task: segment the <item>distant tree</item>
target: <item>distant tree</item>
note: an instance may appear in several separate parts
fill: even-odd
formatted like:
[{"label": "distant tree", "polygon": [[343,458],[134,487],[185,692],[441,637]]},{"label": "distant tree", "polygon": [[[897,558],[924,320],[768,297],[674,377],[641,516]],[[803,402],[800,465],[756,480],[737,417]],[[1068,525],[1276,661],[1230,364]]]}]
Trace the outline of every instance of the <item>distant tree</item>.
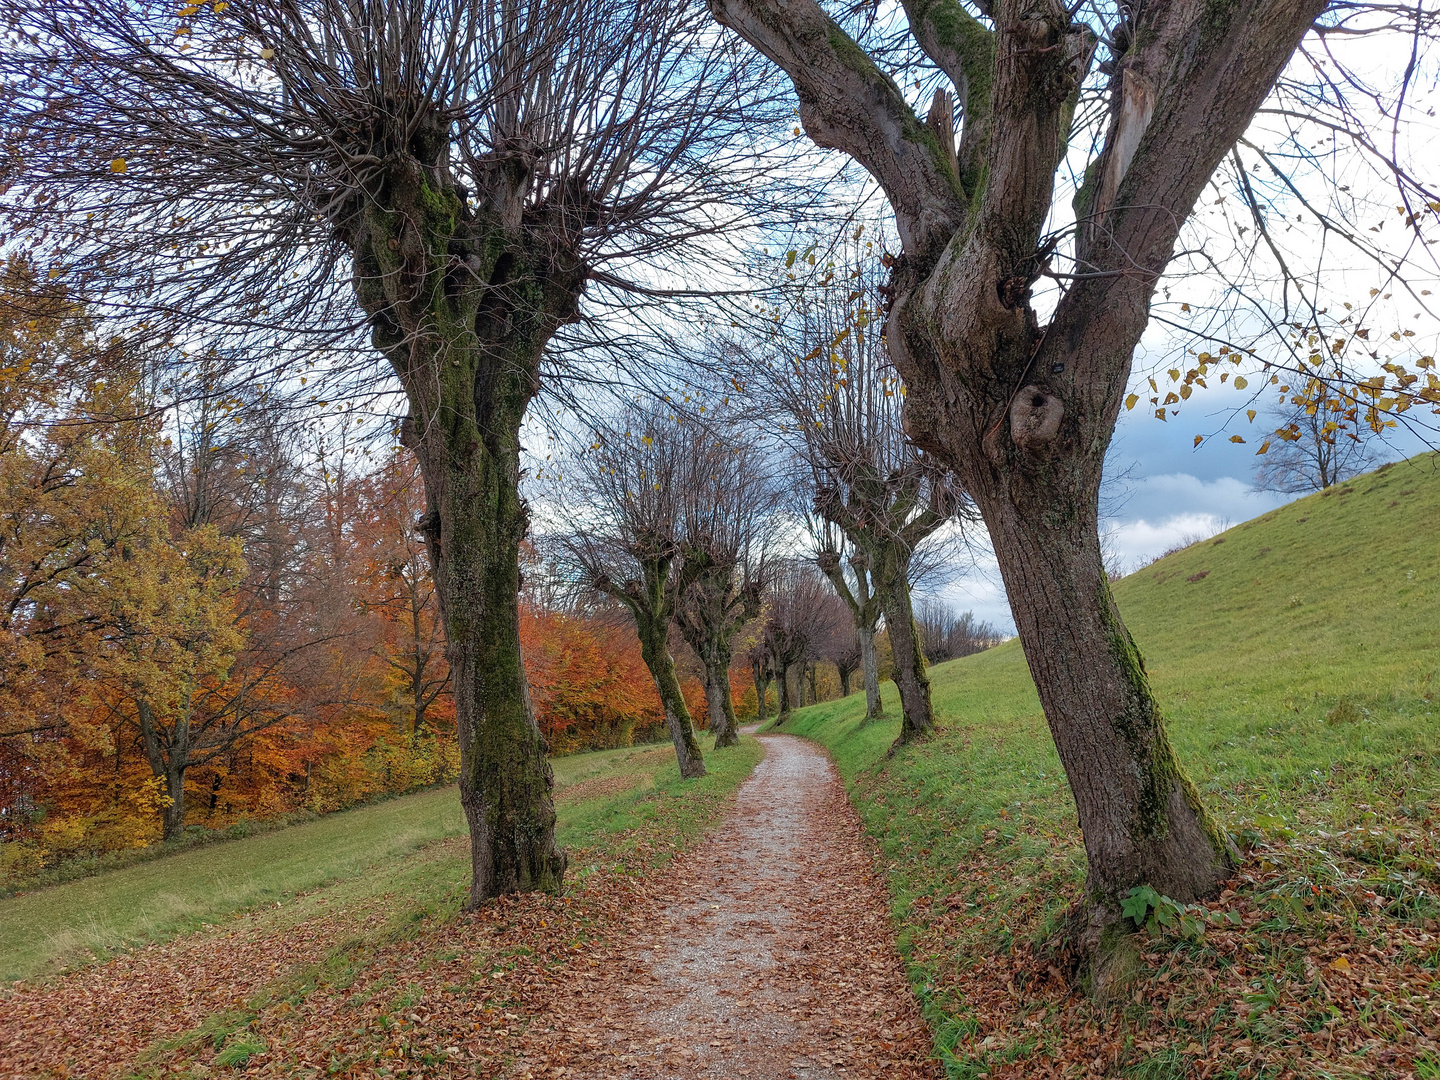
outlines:
[{"label": "distant tree", "polygon": [[880,329],[884,304],[880,289],[884,271],[877,251],[857,244],[846,260],[818,265],[799,285],[785,293],[759,341],[745,349],[749,379],[782,418],[781,433],[804,464],[811,512],[819,519],[817,564],[851,611],[864,650],[868,717],[879,713],[878,681],[873,674],[873,639],[882,612],[895,656],[891,675],[899,691],[903,716],[900,739],[904,743],[934,730],[925,660],[914,631],[910,587],[911,562],[919,544],[966,508],[965,499],[944,468],[910,442],[901,426],[904,385],[891,363]]},{"label": "distant tree", "polygon": [[1376,460],[1370,427],[1362,417],[1363,407],[1339,393],[1332,382],[1315,377],[1307,388],[1296,388],[1293,393],[1283,393],[1276,414],[1276,434],[1254,475],[1258,489],[1296,494],[1326,489],[1372,468]]},{"label": "distant tree", "polygon": [[917,607],[916,620],[928,659],[933,663],[939,663],[980,652],[999,644],[1003,638],[993,625],[977,619],[970,610],[957,614],[953,608],[942,601],[927,597]]},{"label": "distant tree", "polygon": [[613,598],[630,612],[639,638],[642,656],[659,692],[682,778],[704,777],[706,769],[669,646],[669,632],[679,606],[704,567],[700,560],[684,560],[686,498],[710,465],[709,451],[714,449],[697,426],[692,431],[667,408],[635,408],[624,414],[619,422],[596,432],[594,444],[572,468],[570,528],[559,544],[581,584]]},{"label": "distant tree", "polygon": [[778,686],[778,724],[784,724],[798,703],[791,688],[790,675],[813,657],[823,626],[821,621],[827,590],[823,579],[809,564],[795,564],[777,571],[771,581],[766,604],[767,614],[763,635],[770,666]]}]

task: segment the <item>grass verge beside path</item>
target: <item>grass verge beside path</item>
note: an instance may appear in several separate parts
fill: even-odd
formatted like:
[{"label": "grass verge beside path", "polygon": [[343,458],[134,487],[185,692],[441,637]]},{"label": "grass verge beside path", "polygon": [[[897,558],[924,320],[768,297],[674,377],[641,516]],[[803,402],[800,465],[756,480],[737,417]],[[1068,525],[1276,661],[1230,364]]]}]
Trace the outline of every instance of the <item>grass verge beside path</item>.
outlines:
[{"label": "grass verge beside path", "polygon": [[1440,480],[1428,455],[1305,499],[1166,558],[1117,584],[1116,597],[1147,664],[1181,758],[1214,813],[1248,850],[1248,860],[1213,910],[1220,923],[1195,941],[1167,931],[1145,939],[1146,965],[1120,999],[1096,1005],[1073,987],[1060,945],[1062,916],[1080,896],[1085,866],[1074,810],[1018,641],[931,670],[940,735],[887,758],[899,722],[861,725],[862,696],[800,710],[782,729],[827,745],[888,867],[903,950],[947,1068],[956,1077],[1103,1075],[1146,1079],[1392,1076],[1440,1080],[1440,707],[1435,701],[1440,662]]},{"label": "grass verge beside path", "polygon": [[[253,837],[219,842],[0,901],[0,984],[48,974],[222,922],[236,913],[281,905],[266,915],[268,929],[277,932],[333,905],[358,904],[367,897],[392,894],[409,898],[406,911],[387,914],[385,924],[459,909],[468,881],[468,851],[463,840],[417,861],[417,854],[429,845],[466,836],[465,820],[454,788],[401,797]],[[572,849],[572,874],[584,874],[607,857],[616,858],[637,846],[661,852],[688,841],[759,759],[759,744],[752,740],[738,752],[711,760],[712,776],[682,788],[672,749],[656,745],[555,759],[560,843]]]}]

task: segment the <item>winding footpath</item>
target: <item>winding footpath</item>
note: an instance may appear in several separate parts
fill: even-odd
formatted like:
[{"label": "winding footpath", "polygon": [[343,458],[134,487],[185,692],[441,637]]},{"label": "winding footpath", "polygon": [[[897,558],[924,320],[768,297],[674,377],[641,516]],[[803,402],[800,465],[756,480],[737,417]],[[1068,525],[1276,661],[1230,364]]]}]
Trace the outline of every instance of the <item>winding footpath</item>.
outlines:
[{"label": "winding footpath", "polygon": [[888,900],[855,816],[829,760],[812,744],[790,736],[764,736],[766,757],[740,789],[732,812],[701,846],[672,863],[652,926],[623,944],[606,968],[616,974],[604,987],[578,987],[555,1002],[555,1032],[534,1042],[518,1063],[517,1074],[648,1080],[823,1080],[938,1077],[942,1074],[929,1058],[930,1038],[904,976],[887,913]]}]

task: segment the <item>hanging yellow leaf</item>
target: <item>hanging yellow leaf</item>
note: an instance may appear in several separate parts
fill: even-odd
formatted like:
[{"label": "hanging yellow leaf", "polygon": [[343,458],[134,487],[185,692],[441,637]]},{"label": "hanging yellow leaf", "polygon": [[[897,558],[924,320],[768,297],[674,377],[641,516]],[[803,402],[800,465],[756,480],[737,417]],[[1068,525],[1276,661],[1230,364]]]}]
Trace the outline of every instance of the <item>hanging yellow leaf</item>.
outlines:
[{"label": "hanging yellow leaf", "polygon": [[263,48],[260,52],[260,57],[265,60],[269,60],[273,58],[275,54],[274,50],[270,48]]},{"label": "hanging yellow leaf", "polygon": [[1193,446],[1198,447],[1203,441],[1204,437],[1201,435],[1195,435]]},{"label": "hanging yellow leaf", "polygon": [[1249,382],[1242,376],[1238,375],[1235,378],[1233,385],[1238,389],[1242,390],[1246,388]]},{"label": "hanging yellow leaf", "polygon": [[1139,400],[1138,394],[1131,393],[1125,400],[1125,406],[1127,410],[1131,410]]},{"label": "hanging yellow leaf", "polygon": [[1257,414],[1256,410],[1252,409],[1245,410],[1249,420],[1252,424]]},{"label": "hanging yellow leaf", "polygon": [[1265,440],[1257,451],[1257,456],[1267,453],[1268,450],[1271,444],[1269,440]]},{"label": "hanging yellow leaf", "polygon": [[127,168],[127,161],[123,158],[114,158],[110,164],[110,171],[113,173],[125,173]]},{"label": "hanging yellow leaf", "polygon": [[1233,443],[1243,444],[1246,440],[1241,436],[1237,434],[1230,437],[1229,441]]}]

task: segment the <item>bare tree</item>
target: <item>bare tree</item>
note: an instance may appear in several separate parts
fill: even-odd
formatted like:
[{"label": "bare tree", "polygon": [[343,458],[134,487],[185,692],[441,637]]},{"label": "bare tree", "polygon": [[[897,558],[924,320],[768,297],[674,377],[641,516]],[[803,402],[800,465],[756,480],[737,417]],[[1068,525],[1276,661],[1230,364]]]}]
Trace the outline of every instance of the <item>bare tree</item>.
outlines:
[{"label": "bare tree", "polygon": [[559,544],[581,584],[618,600],[632,615],[640,642],[642,657],[656,684],[683,778],[695,778],[707,773],[669,645],[669,633],[680,604],[705,569],[702,559],[685,560],[686,497],[711,464],[709,444],[696,424],[687,429],[682,418],[665,408],[631,409],[619,423],[597,433],[593,445],[572,470],[572,527]]},{"label": "bare tree", "polygon": [[[882,611],[894,654],[892,677],[899,691],[903,715],[900,742],[908,742],[934,730],[925,660],[914,628],[910,592],[910,563],[919,544],[965,508],[965,499],[938,462],[911,444],[901,427],[904,385],[891,363],[880,330],[879,255],[862,249],[850,252],[849,264],[818,266],[814,279],[791,293],[767,326],[764,341],[749,354],[749,373],[785,418],[781,429],[807,470],[813,514],[820,519],[818,564],[852,612],[866,657],[867,717],[880,713],[873,644],[877,617]],[[836,540],[842,535],[849,552],[843,552]]]},{"label": "bare tree", "polygon": [[801,563],[778,570],[771,581],[767,603],[767,618],[763,634],[771,670],[778,685],[779,698],[777,724],[783,724],[797,704],[790,688],[789,673],[813,657],[821,629],[820,617],[827,592],[822,578],[811,566]]},{"label": "bare tree", "polygon": [[225,352],[238,338],[274,360],[236,368],[232,375],[314,409],[402,389],[410,407],[399,434],[418,457],[428,500],[424,528],[445,624],[462,759],[460,786],[473,844],[472,904],[509,890],[558,889],[566,860],[555,844],[551,773],[526,691],[518,640],[517,551],[529,519],[520,491],[520,422],[541,385],[547,346],[567,326],[572,348],[551,351],[553,371],[583,362],[573,347],[615,328],[604,311],[664,291],[680,270],[715,264],[715,233],[756,221],[739,176],[773,110],[748,90],[751,62],[720,41],[702,11],[657,0],[405,0],[364,6],[333,0],[192,6],[177,12],[112,0],[3,0],[0,16],[13,35],[0,58],[0,121],[7,138],[0,207],[19,242],[39,251],[64,235],[66,247],[51,260],[95,316],[130,338],[174,342],[178,352]]},{"label": "bare tree", "polygon": [[710,723],[717,749],[739,743],[730,680],[734,636],[759,613],[778,495],[763,459],[763,450],[733,422],[707,421],[703,427],[693,418],[689,423],[694,443],[692,474],[681,496],[684,502],[681,554],[688,586],[678,598],[674,615],[677,627],[701,663]]},{"label": "bare tree", "polygon": [[819,656],[835,666],[840,682],[841,696],[847,696],[851,693],[850,681],[854,673],[862,667],[862,647],[859,633],[856,629],[850,608],[838,595],[831,595],[823,605],[818,619],[820,631],[817,649]]},{"label": "bare tree", "polygon": [[[1197,199],[1327,5],[1324,0],[1184,0],[1146,5],[1065,5],[1055,0],[902,0],[906,26],[866,21],[869,8],[831,16],[817,0],[710,0],[712,12],[785,71],[798,92],[800,120],[816,144],[841,150],[863,165],[886,193],[901,243],[888,287],[887,345],[907,388],[906,433],[955,471],[988,526],[1023,646],[1075,798],[1089,862],[1089,896],[1080,943],[1098,948],[1120,916],[1118,899],[1142,882],[1181,902],[1214,895],[1232,865],[1234,849],[1208,814],[1176,759],[1137,650],[1114,604],[1103,567],[1096,521],[1102,465],[1154,293]],[[931,107],[922,118],[889,71],[927,78]],[[1057,174],[1081,162],[1074,226],[1057,194]],[[1060,278],[1061,290],[1044,325],[1031,288],[1047,272]],[[1098,49],[1092,95],[1080,98]],[[1059,251],[1074,272],[1050,269]]]},{"label": "bare tree", "polygon": [[957,614],[951,606],[942,601],[926,598],[917,607],[916,622],[921,634],[927,658],[933,663],[940,663],[989,649],[1003,641],[1002,636],[994,626],[975,617],[972,610]]},{"label": "bare tree", "polygon": [[1282,394],[1276,417],[1278,435],[1256,472],[1256,488],[1287,493],[1303,493],[1325,489],[1368,470],[1376,462],[1370,431],[1360,416],[1361,406],[1338,395],[1331,382],[1315,379],[1312,387],[1289,396]]}]

